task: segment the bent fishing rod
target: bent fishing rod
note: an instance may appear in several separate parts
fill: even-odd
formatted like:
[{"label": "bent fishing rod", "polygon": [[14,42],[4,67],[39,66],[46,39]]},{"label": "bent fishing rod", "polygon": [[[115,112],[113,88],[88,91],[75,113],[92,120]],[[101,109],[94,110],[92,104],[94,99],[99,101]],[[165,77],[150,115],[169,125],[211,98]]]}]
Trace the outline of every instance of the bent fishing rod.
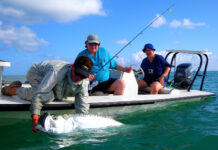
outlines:
[{"label": "bent fishing rod", "polygon": [[165,10],[157,17],[154,19],[145,27],[134,37],[123,47],[107,62],[93,75],[95,75],[104,68],[107,64],[111,62],[112,60],[113,59],[127,47],[140,35],[143,34],[144,31],[148,28],[162,16],[168,11],[172,9],[171,8],[176,4],[173,4],[171,5]]}]

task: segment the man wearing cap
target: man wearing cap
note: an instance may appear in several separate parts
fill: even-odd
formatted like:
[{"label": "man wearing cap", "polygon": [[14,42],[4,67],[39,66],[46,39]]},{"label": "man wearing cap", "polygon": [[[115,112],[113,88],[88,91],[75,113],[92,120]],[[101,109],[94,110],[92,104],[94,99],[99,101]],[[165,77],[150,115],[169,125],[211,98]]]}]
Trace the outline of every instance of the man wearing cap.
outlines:
[{"label": "man wearing cap", "polygon": [[87,113],[89,108],[89,104],[87,103],[88,91],[88,86],[89,82],[88,78],[91,70],[93,66],[93,64],[89,57],[84,56],[80,56],[75,60],[74,64],[70,64],[66,62],[62,61],[55,60],[49,61],[44,61],[40,63],[33,65],[29,70],[27,74],[27,80],[32,87],[28,88],[21,87],[21,83],[18,81],[13,82],[8,86],[7,86],[2,89],[2,93],[9,96],[16,95],[23,99],[32,101],[30,109],[32,114],[32,130],[35,132],[39,132],[39,130],[35,129],[35,125],[37,125],[41,109],[44,104],[51,101],[55,99],[60,100],[68,96],[75,96],[75,100],[74,104],[76,113]]},{"label": "man wearing cap", "polygon": [[144,48],[142,50],[147,56],[147,58],[143,59],[142,64],[141,62],[141,67],[143,70],[145,75],[143,80],[139,80],[137,81],[138,83],[139,89],[142,89],[147,87],[148,86],[152,87],[150,93],[153,94],[158,94],[159,90],[163,88],[164,84],[164,79],[168,74],[170,70],[170,66],[168,62],[160,55],[154,53],[155,50],[152,44],[148,43],[149,44],[145,44]]},{"label": "man wearing cap", "polygon": [[108,93],[112,93],[116,95],[122,95],[124,92],[125,87],[125,83],[123,80],[119,79],[109,79],[110,73],[109,69],[115,69],[126,72],[129,72],[133,69],[130,67],[124,67],[119,64],[113,59],[111,60],[112,57],[106,49],[102,47],[99,47],[100,43],[97,35],[91,34],[90,34],[85,42],[85,45],[86,49],[81,52],[80,52],[78,56],[87,56],[92,60],[93,64],[93,68],[90,75],[89,80],[95,82],[93,81],[97,81],[99,83],[97,86],[92,89],[92,92],[98,91],[102,91]]}]

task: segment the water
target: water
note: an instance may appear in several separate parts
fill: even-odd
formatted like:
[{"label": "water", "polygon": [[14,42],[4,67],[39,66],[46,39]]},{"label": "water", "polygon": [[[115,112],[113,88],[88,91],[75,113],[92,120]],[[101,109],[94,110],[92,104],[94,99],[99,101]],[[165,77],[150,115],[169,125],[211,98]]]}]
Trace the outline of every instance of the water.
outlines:
[{"label": "water", "polygon": [[[120,115],[116,117],[116,120],[125,124],[119,127],[113,127],[104,129],[84,130],[76,130],[75,132],[68,134],[56,135],[44,133],[36,134],[31,131],[31,119],[19,119],[15,124],[0,126],[0,148],[3,150],[19,149],[17,150],[52,149],[60,149],[69,150],[73,149],[80,150],[94,150],[98,149],[111,150],[140,150],[144,149],[149,150],[203,150],[207,149],[214,150],[218,150],[218,98],[215,96],[202,101],[189,101],[189,100],[177,102],[166,102],[153,105],[128,107],[123,108],[124,112],[120,113]],[[218,72],[208,72],[205,81],[204,90],[218,94]],[[199,80],[193,87],[197,88],[199,84]],[[120,111],[119,107],[116,111]]]}]

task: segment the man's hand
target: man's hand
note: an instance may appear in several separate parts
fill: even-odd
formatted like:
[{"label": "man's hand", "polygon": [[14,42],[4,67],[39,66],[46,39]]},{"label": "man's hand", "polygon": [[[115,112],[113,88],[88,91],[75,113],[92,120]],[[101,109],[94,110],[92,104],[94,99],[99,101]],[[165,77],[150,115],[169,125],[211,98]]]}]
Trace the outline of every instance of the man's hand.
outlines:
[{"label": "man's hand", "polygon": [[164,76],[160,76],[158,79],[163,87],[164,84],[164,79],[165,77]]},{"label": "man's hand", "polygon": [[133,69],[131,68],[133,67],[125,67],[124,70],[124,72],[130,73]]},{"label": "man's hand", "polygon": [[89,75],[89,82],[91,82],[95,77],[95,73],[94,75],[90,74]]},{"label": "man's hand", "polygon": [[38,124],[39,116],[40,115],[33,114],[32,117],[32,131],[38,133],[43,132],[39,130],[34,127]]}]

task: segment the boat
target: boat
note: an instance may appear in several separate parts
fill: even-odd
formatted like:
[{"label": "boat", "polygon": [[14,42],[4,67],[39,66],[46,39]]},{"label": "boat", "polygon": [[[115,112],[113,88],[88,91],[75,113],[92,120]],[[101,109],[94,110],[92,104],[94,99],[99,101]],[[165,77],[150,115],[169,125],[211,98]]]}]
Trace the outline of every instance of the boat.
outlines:
[{"label": "boat", "polygon": [[[171,62],[170,60],[171,69],[169,74],[166,80],[166,86],[161,90],[159,94],[155,95],[149,94],[149,88],[142,90],[138,91],[137,80],[138,76],[143,75],[142,69],[138,65],[139,73],[133,73],[135,72],[128,73],[112,70],[111,75],[112,78],[119,78],[124,80],[126,84],[124,95],[120,96],[116,96],[111,94],[106,94],[98,92],[88,97],[88,102],[90,105],[90,113],[95,113],[103,112],[107,113],[113,110],[110,108],[119,108],[119,112],[117,109],[114,113],[119,114],[120,110],[125,111],[125,106],[144,106],[144,105],[153,104],[159,103],[167,101],[196,100],[202,100],[209,97],[215,96],[215,94],[210,92],[203,91],[204,80],[206,76],[207,69],[208,63],[208,56],[211,52],[204,51],[182,50],[168,50],[165,59],[167,60],[171,55]],[[0,95],[0,118],[23,118],[30,117],[29,106],[30,108],[30,101],[23,100],[16,96],[10,96]],[[191,64],[184,63],[176,66],[175,62],[176,62],[177,55],[182,53],[196,55],[199,57],[199,65],[197,71],[191,72],[191,76],[187,81],[186,76],[181,80],[187,82],[185,85],[181,86],[176,85],[175,81],[176,75],[183,73],[184,76],[186,74],[183,72],[188,70]],[[44,105],[41,111],[50,111],[68,113],[72,113],[74,106],[74,97],[69,97],[60,101],[55,100]],[[1,75],[0,82],[0,88],[2,85],[2,79],[3,67],[10,66],[10,62],[0,61],[0,71]],[[191,89],[197,77],[201,77],[201,81],[199,90]],[[174,77],[172,81],[170,81],[170,76]],[[27,84],[23,84],[23,86],[30,86]],[[176,74],[176,73],[180,68],[180,72]],[[173,72],[173,68],[177,70]],[[205,61],[202,61],[204,57]],[[203,70],[203,75],[202,73],[201,69]],[[172,72],[174,75],[172,76]],[[98,110],[101,109],[101,111]]]}]

